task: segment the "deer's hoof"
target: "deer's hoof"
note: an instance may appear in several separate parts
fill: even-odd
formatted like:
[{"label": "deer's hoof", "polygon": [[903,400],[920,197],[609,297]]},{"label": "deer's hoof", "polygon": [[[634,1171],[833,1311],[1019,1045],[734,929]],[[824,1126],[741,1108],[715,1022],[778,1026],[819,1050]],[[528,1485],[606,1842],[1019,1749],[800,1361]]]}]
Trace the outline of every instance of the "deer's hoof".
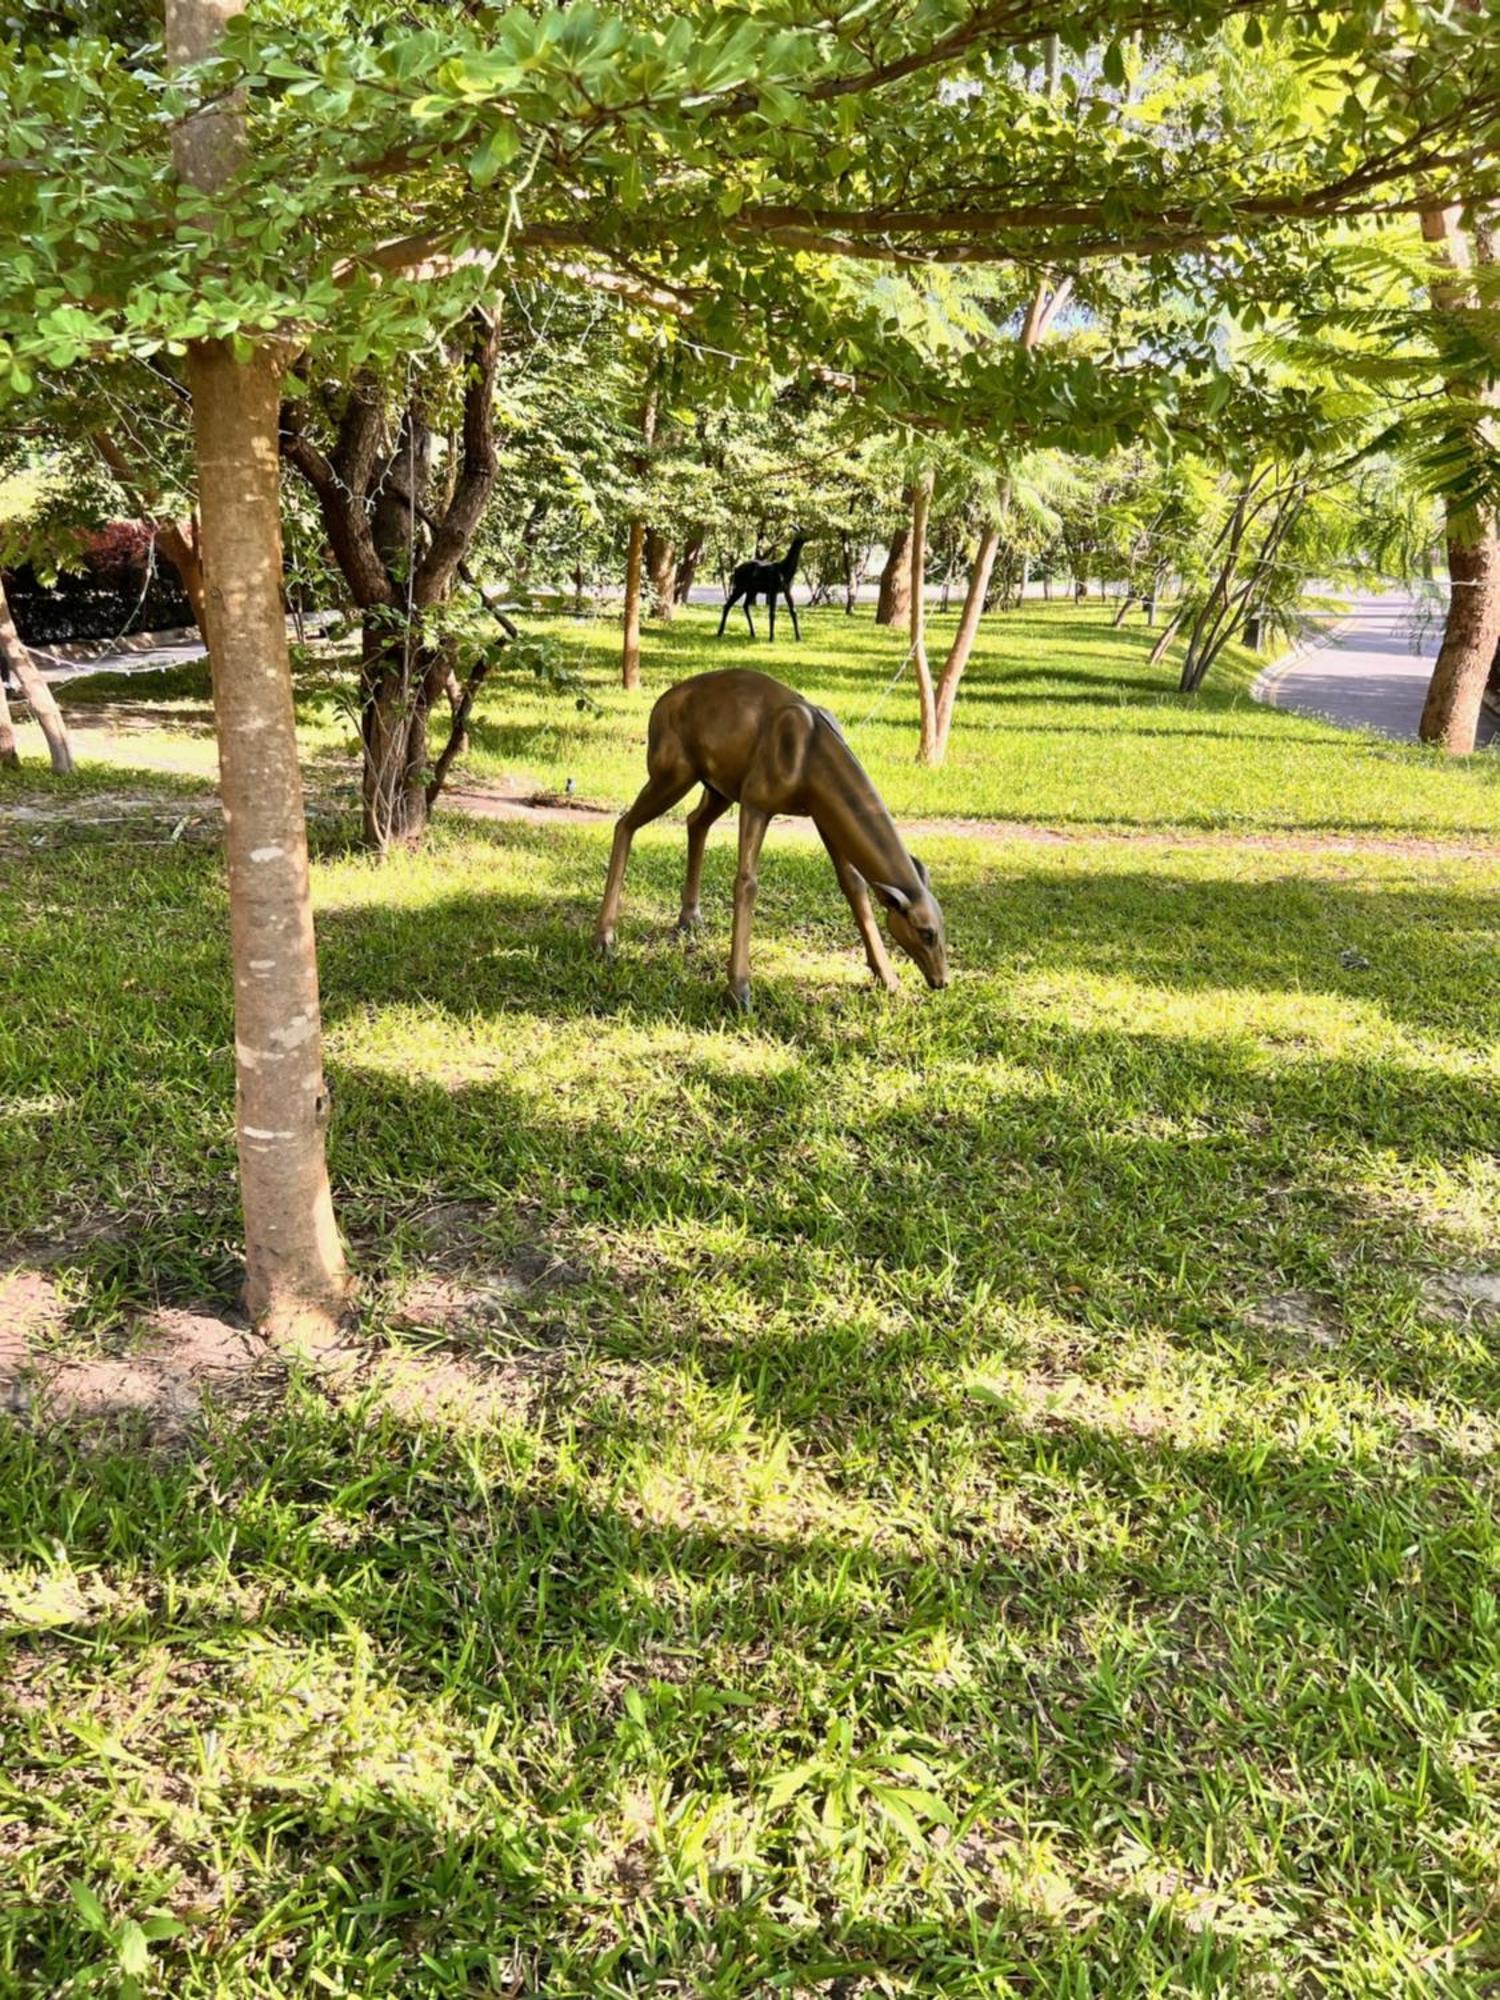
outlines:
[{"label": "deer's hoof", "polygon": [[615,936],[611,933],[596,936],[594,943],[595,952],[600,957],[607,960],[612,960],[617,954]]},{"label": "deer's hoof", "polygon": [[730,981],[729,994],[731,1004],[738,1013],[748,1015],[751,1010],[751,991],[749,981]]},{"label": "deer's hoof", "polygon": [[696,908],[690,911],[685,911],[679,916],[675,928],[679,936],[688,937],[702,930],[704,921],[700,911]]}]

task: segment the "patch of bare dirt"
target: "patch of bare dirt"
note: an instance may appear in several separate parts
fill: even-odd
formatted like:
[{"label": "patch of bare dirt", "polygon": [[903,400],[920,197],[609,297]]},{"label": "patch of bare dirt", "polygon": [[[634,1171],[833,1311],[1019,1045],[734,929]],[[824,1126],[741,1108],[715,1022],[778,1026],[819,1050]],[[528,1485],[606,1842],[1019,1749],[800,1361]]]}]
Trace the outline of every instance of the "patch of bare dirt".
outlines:
[{"label": "patch of bare dirt", "polygon": [[15,1407],[25,1399],[19,1388],[34,1343],[39,1343],[63,1328],[69,1307],[53,1280],[40,1270],[22,1266],[0,1274],[0,1406]]},{"label": "patch of bare dirt", "polygon": [[324,1394],[342,1406],[379,1409],[412,1421],[440,1419],[463,1427],[530,1415],[564,1367],[559,1351],[522,1352],[497,1360],[450,1353],[395,1352],[371,1347],[352,1335],[292,1354],[278,1354],[253,1332],[211,1313],[163,1308],[149,1317],[140,1344],[126,1356],[59,1354],[47,1344],[65,1325],[68,1304],[44,1272],[19,1268],[0,1279],[0,1408],[36,1426],[104,1423],[126,1417],[143,1421],[153,1439],[167,1443],[192,1428],[209,1403],[239,1410],[263,1409],[284,1391],[287,1362],[302,1362]]},{"label": "patch of bare dirt", "polygon": [[1243,1316],[1249,1325],[1303,1351],[1331,1351],[1343,1344],[1343,1333],[1327,1302],[1306,1291],[1291,1290],[1267,1296],[1251,1307]]},{"label": "patch of bare dirt", "polygon": [[142,1416],[156,1436],[174,1436],[202,1414],[206,1399],[237,1401],[269,1388],[276,1371],[263,1344],[247,1331],[211,1314],[166,1308],[150,1316],[140,1348],[125,1356],[76,1356],[48,1351],[43,1339],[61,1326],[59,1294],[43,1273],[11,1272],[0,1300],[1,1312],[16,1295],[30,1310],[29,1322],[11,1314],[0,1342],[0,1401],[35,1424],[98,1421],[132,1414]]},{"label": "patch of bare dirt", "polygon": [[80,735],[132,735],[160,730],[194,736],[211,734],[214,726],[212,706],[206,702],[161,707],[123,702],[72,704],[67,709],[67,726],[71,732]]},{"label": "patch of bare dirt", "polygon": [[1439,1317],[1462,1323],[1500,1321],[1500,1272],[1451,1270],[1431,1275],[1423,1285],[1424,1300],[1429,1310]]}]

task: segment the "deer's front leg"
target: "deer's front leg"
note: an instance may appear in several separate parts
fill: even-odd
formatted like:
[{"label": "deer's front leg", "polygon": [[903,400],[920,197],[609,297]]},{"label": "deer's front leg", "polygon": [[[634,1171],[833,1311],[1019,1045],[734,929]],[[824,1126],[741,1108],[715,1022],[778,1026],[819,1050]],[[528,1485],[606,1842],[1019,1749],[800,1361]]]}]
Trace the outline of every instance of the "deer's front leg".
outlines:
[{"label": "deer's front leg", "polygon": [[732,941],[729,964],[729,983],[731,998],[739,1011],[748,1012],[750,1004],[749,939],[758,884],[757,867],[759,854],[771,815],[742,802],[740,807],[738,864],[734,892]]},{"label": "deer's front leg", "polygon": [[853,914],[863,943],[870,973],[889,991],[899,991],[899,982],[884,947],[867,888],[861,876],[843,858],[819,829],[840,885]]},{"label": "deer's front leg", "polygon": [[706,840],[710,826],[727,811],[732,801],[712,788],[705,785],[702,801],[687,818],[687,867],[682,904],[677,926],[679,932],[686,933],[698,928],[702,921],[699,904]]}]

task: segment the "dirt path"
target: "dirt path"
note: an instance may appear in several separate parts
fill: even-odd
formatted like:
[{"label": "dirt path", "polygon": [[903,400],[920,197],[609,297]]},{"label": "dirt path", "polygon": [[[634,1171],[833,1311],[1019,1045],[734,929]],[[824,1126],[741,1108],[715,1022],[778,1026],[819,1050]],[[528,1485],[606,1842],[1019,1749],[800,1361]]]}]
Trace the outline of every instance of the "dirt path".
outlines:
[{"label": "dirt path", "polygon": [[[1500,842],[1355,834],[1139,827],[1055,826],[1004,820],[926,818],[899,822],[908,841],[959,839],[997,845],[1024,843],[1053,846],[1114,845],[1359,855],[1456,861],[1472,859],[1500,861]],[[185,819],[196,834],[217,828],[218,801],[201,796],[177,799],[131,794],[124,789],[79,800],[51,800],[38,796],[8,804],[0,821],[0,839],[6,822],[35,831],[50,824],[95,827],[123,821],[161,821],[166,829]],[[452,784],[439,799],[438,815],[538,826],[601,827],[614,824],[617,809],[538,790],[518,780]],[[151,746],[148,732],[89,722],[80,733],[84,754],[116,765],[202,777],[214,776],[212,733],[197,741]],[[356,777],[352,763],[345,772],[322,766],[309,780],[309,814],[323,820],[351,809]],[[780,823],[783,832],[812,842],[817,836],[810,820],[789,818]]]},{"label": "dirt path", "polygon": [[[1430,838],[1172,828],[1053,827],[1029,822],[930,818],[898,822],[908,842],[956,838],[995,844],[1022,842],[1056,846],[1099,844],[1210,848],[1251,848],[1293,852],[1360,854],[1412,858],[1500,860],[1500,844]],[[473,817],[524,824],[575,826],[614,825],[617,811],[514,784],[450,786],[440,801],[440,809]],[[818,838],[811,820],[786,818],[779,827],[809,841]]]}]

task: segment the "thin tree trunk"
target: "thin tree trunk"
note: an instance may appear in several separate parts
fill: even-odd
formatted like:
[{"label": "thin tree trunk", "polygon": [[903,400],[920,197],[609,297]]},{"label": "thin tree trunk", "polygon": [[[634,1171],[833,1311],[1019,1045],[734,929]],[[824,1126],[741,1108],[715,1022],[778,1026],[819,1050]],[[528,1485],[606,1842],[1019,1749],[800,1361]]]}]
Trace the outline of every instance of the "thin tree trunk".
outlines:
[{"label": "thin tree trunk", "polygon": [[70,775],[75,767],[65,722],[48,685],[19,636],[13,620],[3,586],[0,581],[0,651],[47,742],[52,772],[57,775]]},{"label": "thin tree trunk", "polygon": [[685,542],[676,565],[673,590],[674,602],[679,605],[688,603],[692,586],[708,540],[707,529],[698,526],[690,532]]},{"label": "thin tree trunk", "polygon": [[156,522],[156,536],[158,547],[175,569],[192,609],[200,634],[206,634],[206,614],[203,571],[200,550],[200,539],[196,519],[162,521]]},{"label": "thin tree trunk", "polygon": [[881,571],[875,622],[880,625],[899,626],[908,623],[910,615],[911,531],[910,511],[913,495],[909,487],[902,495],[905,516],[893,536],[885,563]]},{"label": "thin tree trunk", "polygon": [[20,760],[14,727],[6,694],[3,676],[0,676],[0,769],[19,769]]},{"label": "thin tree trunk", "polygon": [[1112,620],[1111,629],[1119,629],[1124,622],[1129,610],[1135,602],[1134,594],[1127,593],[1121,600]]},{"label": "thin tree trunk", "polygon": [[677,606],[676,581],[677,557],[676,546],[668,537],[648,527],[643,555],[646,571],[651,583],[650,615],[668,622],[673,619]]},{"label": "thin tree trunk", "polygon": [[1148,666],[1154,667],[1160,665],[1185,619],[1185,608],[1177,610],[1163,629],[1154,644],[1148,657]]},{"label": "thin tree trunk", "polygon": [[937,687],[933,753],[922,760],[937,766],[945,760],[958,690],[979,630],[991,574],[999,543],[998,526],[985,526],[970,574],[963,609]]},{"label": "thin tree trunk", "polygon": [[[240,362],[226,342],[192,342],[188,356],[229,892],[237,1077],[237,1135],[246,1237],[246,1303],[254,1322],[281,1344],[320,1346],[331,1339],[348,1290],[343,1253],[334,1217],[324,1149],[330,1108],[322,1061],[321,1024],[304,815],[283,608],[278,463],[278,365],[273,352],[261,346]],[[173,149],[179,174],[211,197],[234,172],[245,153],[242,120],[233,101],[178,126]],[[174,64],[190,63],[210,54],[242,0],[167,0],[167,41]]]},{"label": "thin tree trunk", "polygon": [[855,612],[859,587],[864,572],[852,537],[845,536],[841,538],[844,561],[845,614],[852,617]]},{"label": "thin tree trunk", "polygon": [[926,533],[933,488],[933,476],[929,471],[918,479],[913,489],[910,556],[910,604],[909,619],[910,651],[917,680],[920,714],[919,761],[931,763],[937,760],[937,717],[935,692],[926,650],[926,608],[925,577],[927,546]]},{"label": "thin tree trunk", "polygon": [[959,563],[959,547],[955,541],[944,571],[940,601],[940,611],[946,615],[951,606],[952,589]]},{"label": "thin tree trunk", "polygon": [[[1444,632],[1419,723],[1419,738],[1454,754],[1469,754],[1475,747],[1481,706],[1500,634],[1500,547],[1492,521],[1477,535],[1459,530],[1451,504],[1446,542],[1451,599]],[[1454,273],[1451,282],[1432,285],[1433,305],[1450,312],[1473,301],[1465,270],[1467,255],[1456,210],[1429,209],[1421,214],[1422,235]],[[1474,262],[1487,265],[1495,262],[1494,240],[1487,226],[1474,231]]]},{"label": "thin tree trunk", "polygon": [[[647,527],[643,516],[631,520],[627,548],[622,658],[622,686],[630,692],[640,687],[640,639],[642,583]],[[653,369],[642,411],[640,427],[644,450],[636,458],[636,474],[643,479],[650,464],[650,453],[655,441],[657,419],[659,363]]]},{"label": "thin tree trunk", "polygon": [[630,523],[626,564],[624,618],[623,622],[622,685],[629,692],[640,688],[640,651],[641,587],[646,529],[644,522],[638,519]]}]

